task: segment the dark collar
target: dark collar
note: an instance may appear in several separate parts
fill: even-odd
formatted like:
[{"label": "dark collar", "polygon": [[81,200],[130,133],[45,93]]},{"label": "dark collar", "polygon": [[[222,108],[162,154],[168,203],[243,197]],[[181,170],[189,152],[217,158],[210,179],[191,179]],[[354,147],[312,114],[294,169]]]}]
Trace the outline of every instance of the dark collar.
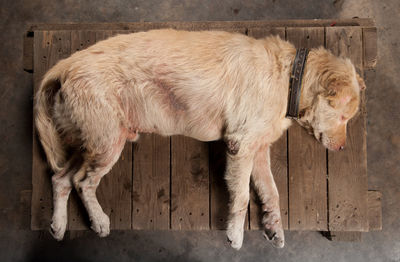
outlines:
[{"label": "dark collar", "polygon": [[289,90],[288,105],[287,110],[286,117],[291,118],[299,118],[299,107],[301,92],[302,79],[306,62],[307,57],[309,50],[306,48],[301,48],[297,49],[296,56],[294,60],[292,72],[291,77],[290,75]]}]

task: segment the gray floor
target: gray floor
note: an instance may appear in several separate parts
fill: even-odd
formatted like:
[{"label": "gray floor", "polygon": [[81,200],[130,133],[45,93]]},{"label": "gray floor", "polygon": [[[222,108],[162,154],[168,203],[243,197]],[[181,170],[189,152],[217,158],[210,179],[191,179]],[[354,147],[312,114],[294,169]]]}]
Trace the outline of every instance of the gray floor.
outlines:
[{"label": "gray floor", "polygon": [[[10,1],[2,0],[0,4],[0,58],[0,102],[0,211],[0,261],[286,261],[400,261],[400,203],[400,170],[398,162],[400,158],[400,116],[398,104],[400,100],[400,65],[397,60],[400,56],[400,18],[400,0],[377,1],[373,0],[331,0],[327,1],[315,0],[298,1],[290,0],[217,1],[137,0],[120,0],[110,1],[98,0],[84,1],[62,0],[56,1],[34,0],[24,1],[18,0]],[[264,240],[259,232],[246,232],[244,245],[240,251],[234,251],[226,244],[224,232],[147,232],[143,231],[113,232],[109,238],[100,239],[90,232],[83,237],[58,243],[50,238],[48,233],[30,232],[29,227],[30,216],[28,191],[31,183],[32,76],[22,71],[22,35],[29,22],[113,22],[146,21],[233,20],[328,18],[349,18],[357,16],[376,18],[378,29],[379,63],[375,71],[367,74],[368,144],[368,172],[370,189],[378,189],[384,193],[383,206],[383,231],[364,234],[362,243],[345,243],[329,242],[318,233],[310,232],[287,232],[286,248],[279,250],[274,249]]]}]

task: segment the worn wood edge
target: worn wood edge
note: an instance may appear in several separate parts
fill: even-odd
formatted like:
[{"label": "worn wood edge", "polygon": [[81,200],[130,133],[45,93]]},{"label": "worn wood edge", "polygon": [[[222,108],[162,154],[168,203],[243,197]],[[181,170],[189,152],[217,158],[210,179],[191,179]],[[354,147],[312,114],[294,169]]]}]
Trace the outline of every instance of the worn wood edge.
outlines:
[{"label": "worn wood edge", "polygon": [[377,61],[377,55],[378,51],[377,42],[377,28],[375,27],[366,27],[362,29],[363,52],[363,64],[364,70],[373,69],[376,67]]},{"label": "worn wood edge", "polygon": [[178,21],[162,22],[128,22],[106,23],[66,23],[54,24],[34,23],[28,24],[28,32],[32,32],[38,30],[117,30],[130,30],[135,29],[146,30],[156,28],[168,27],[177,28],[191,28],[195,27],[198,28],[205,27],[205,29],[216,29],[229,26],[232,27],[271,27],[284,26],[303,27],[326,26],[351,26],[374,27],[375,23],[374,19],[368,18],[355,18],[351,19],[322,19],[288,20],[262,20],[256,21],[252,20],[244,21],[190,21],[182,22]]},{"label": "worn wood edge", "polygon": [[29,31],[27,31],[23,36],[23,70],[30,73],[33,73],[33,69],[34,65],[33,66],[34,44],[34,36],[33,32]]},{"label": "worn wood edge", "polygon": [[382,197],[382,193],[379,191],[368,190],[368,215],[369,227],[369,231],[381,231],[382,229],[382,202],[381,204]]},{"label": "worn wood edge", "polygon": [[[32,145],[31,149],[32,154],[31,173],[31,184],[32,188],[30,212],[30,226],[31,230],[36,231],[44,230],[48,229],[49,223],[45,225],[40,220],[40,215],[38,215],[38,211],[40,209],[40,204],[38,204],[37,193],[35,192],[43,192],[43,190],[37,191],[37,182],[36,178],[37,173],[35,171],[39,167],[40,168],[43,163],[43,167],[42,172],[47,173],[47,165],[46,158],[43,158],[44,152],[38,136],[34,121],[32,121]],[[32,77],[33,83],[32,95],[34,96],[38,87],[40,80],[43,76],[38,74],[45,72],[41,72],[38,69]],[[32,38],[33,41],[32,46],[33,50],[35,47],[34,39]],[[43,184],[40,185],[40,189],[46,189],[46,187],[42,188]],[[34,53],[33,51],[33,55],[38,55],[38,52]],[[52,192],[50,190],[49,195],[52,196]],[[47,202],[46,197],[43,201]],[[41,38],[39,36],[36,40]],[[32,60],[33,63],[36,60]]]}]

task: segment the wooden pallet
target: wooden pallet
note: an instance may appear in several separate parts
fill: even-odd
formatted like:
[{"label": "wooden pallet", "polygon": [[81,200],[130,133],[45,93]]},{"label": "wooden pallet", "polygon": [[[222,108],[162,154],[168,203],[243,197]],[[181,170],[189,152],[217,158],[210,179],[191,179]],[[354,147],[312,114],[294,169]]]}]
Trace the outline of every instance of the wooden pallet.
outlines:
[{"label": "wooden pallet", "polygon": [[[98,198],[104,210],[110,217],[112,229],[159,229],[192,230],[224,229],[227,215],[228,196],[223,178],[225,162],[225,145],[221,142],[204,143],[182,136],[168,138],[146,134],[135,144],[127,144],[118,163],[102,181],[97,191]],[[296,124],[272,147],[272,170],[278,187],[284,228],[291,230],[305,230],[330,231],[332,239],[339,239],[343,232],[364,232],[381,228],[380,192],[368,192],[367,176],[365,96],[363,92],[360,114],[349,123],[347,146],[345,151],[337,153],[328,151]],[[299,47],[310,47],[324,46],[337,55],[348,56],[362,75],[365,70],[375,68],[377,52],[375,24],[369,19],[335,20],[253,21],[239,22],[186,22],[87,24],[52,24],[32,25],[25,36],[24,49],[24,69],[33,73],[35,93],[44,73],[59,60],[115,34],[128,33],[159,28],[173,28],[191,30],[222,30],[242,33],[257,38],[276,33]],[[51,176],[35,133],[33,137],[32,200],[31,229],[40,230],[49,228],[52,210]],[[85,210],[74,192],[69,203],[69,230],[88,229],[88,223]],[[260,229],[259,203],[252,191],[246,228]]]}]

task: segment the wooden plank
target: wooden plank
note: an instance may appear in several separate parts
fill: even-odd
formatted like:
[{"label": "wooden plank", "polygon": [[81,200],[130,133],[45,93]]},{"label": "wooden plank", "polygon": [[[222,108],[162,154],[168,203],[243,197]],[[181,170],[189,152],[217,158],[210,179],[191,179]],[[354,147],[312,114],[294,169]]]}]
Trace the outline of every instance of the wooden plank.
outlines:
[{"label": "wooden plank", "polygon": [[[80,198],[77,193],[76,190],[72,190],[69,201],[68,210],[68,230],[80,230],[89,229],[89,222],[87,213]],[[96,33],[93,31],[86,31],[81,30],[77,31],[71,31],[71,40],[70,44],[71,54],[78,51],[82,50],[92,45],[96,42]],[[104,178],[100,186],[104,182]]]},{"label": "wooden plank", "polygon": [[33,72],[33,68],[34,42],[34,36],[33,32],[27,32],[24,34],[23,43],[23,69],[28,72]]},{"label": "wooden plank", "polygon": [[280,206],[282,225],[284,230],[287,230],[289,227],[289,208],[288,182],[288,178],[287,153],[287,132],[285,132],[283,136],[275,143],[272,145],[270,155],[271,153],[271,168],[274,179],[279,192]]},{"label": "wooden plank", "polygon": [[[209,192],[210,190],[209,199],[210,202],[209,207],[209,228],[215,230],[225,230],[227,226],[227,220],[229,212],[229,194],[224,176],[226,168],[226,144],[222,141],[216,141],[209,143],[209,167],[210,185]],[[245,34],[248,29],[242,25],[235,27],[227,27],[223,24],[214,25],[212,24],[203,24],[199,26],[198,24],[193,24],[193,30],[221,30]],[[249,229],[249,211],[244,224],[244,229]]]},{"label": "wooden plank", "polygon": [[196,229],[200,230],[205,229],[209,229],[209,176],[208,153],[208,144],[183,136],[173,136],[171,139],[172,162],[171,191],[171,228],[175,230],[177,229],[182,230]]},{"label": "wooden plank", "polygon": [[[133,167],[132,144],[127,141],[119,159],[112,169],[102,180],[97,191],[97,195],[100,203],[105,213],[109,216],[111,229],[131,229],[132,217],[132,188],[133,180],[132,175]],[[107,38],[112,35],[120,33],[119,31],[110,32],[104,31],[102,32],[95,32],[95,41],[98,42]],[[86,41],[89,45],[88,39]]]},{"label": "wooden plank", "polygon": [[[329,151],[328,156],[329,162],[328,166],[329,182],[328,190],[329,196],[329,231],[368,231],[367,183],[366,140],[366,117],[364,91],[361,95],[361,113],[352,119],[347,126],[347,138],[345,150],[338,152]],[[334,28],[326,28],[326,47],[331,50],[334,54],[349,57],[358,70],[362,71],[362,35],[361,28],[357,27],[336,27]]]},{"label": "wooden plank", "polygon": [[89,31],[79,30],[77,31],[72,31],[71,34],[71,53],[77,52],[78,51],[83,50],[96,43],[96,32],[94,31]]},{"label": "wooden plank", "polygon": [[227,187],[226,182],[224,178],[226,167],[226,144],[222,141],[217,141],[209,143],[209,161],[210,183],[210,228],[212,229],[225,230],[227,226],[227,221],[229,209],[228,207],[229,201],[229,193]]},{"label": "wooden plank", "polygon": [[[51,178],[52,172],[49,170],[44,153],[37,138],[35,128],[33,128],[33,142],[32,177],[32,194],[31,217],[31,228],[34,230],[40,230],[49,228],[52,212],[52,195]],[[55,64],[58,60],[69,56],[70,52],[70,32],[62,31],[53,32],[49,31],[36,31],[34,39],[34,66],[35,70],[34,75],[34,95],[39,87],[42,78],[46,71]]]},{"label": "wooden plank", "polygon": [[381,204],[382,197],[382,193],[378,191],[368,191],[368,215],[369,227],[369,231],[378,231],[382,230],[382,202]]},{"label": "wooden plank", "polygon": [[[112,190],[113,188],[112,197],[113,201],[108,204],[110,205],[104,206],[104,209],[108,208],[110,211],[109,216],[112,229],[131,229],[132,213],[132,171],[133,167],[132,150],[132,144],[128,142],[125,146],[118,161],[114,166],[110,173],[108,174],[109,178],[113,180],[112,185],[113,185]],[[103,201],[111,196],[107,194],[104,194]]]},{"label": "wooden plank", "polygon": [[114,32],[110,30],[102,30],[100,31],[95,31],[95,33],[96,43],[101,41],[104,40],[105,40],[113,36],[114,34]]},{"label": "wooden plank", "polygon": [[370,27],[368,28],[364,28],[362,29],[363,41],[363,58],[364,56],[363,63],[364,69],[371,69],[375,68],[377,61],[377,29],[374,27]]},{"label": "wooden plank", "polygon": [[151,134],[141,134],[139,139],[134,145],[134,158],[132,212],[132,229],[169,229],[170,225],[170,138]]},{"label": "wooden plank", "polygon": [[[224,177],[226,165],[226,147],[224,141],[215,141],[210,143],[209,144],[209,165],[210,187],[210,206],[209,210],[210,214],[210,229],[225,230],[229,211],[229,194]],[[235,32],[245,34],[247,28],[242,27],[238,28],[226,28],[226,31]],[[248,229],[248,214],[245,223],[245,229]]]},{"label": "wooden plank", "polygon": [[132,143],[126,143],[119,159],[112,169],[107,175],[103,177],[101,182],[97,190],[97,194],[98,200],[103,210],[110,218],[110,229],[131,229],[132,199],[132,171],[133,167],[132,154]]},{"label": "wooden plank", "polygon": [[[287,133],[285,132],[283,136],[279,140],[275,142],[271,149],[270,156],[271,154],[271,168],[280,197],[280,205],[282,222],[284,229],[288,229],[288,194],[287,190],[288,186],[287,181]],[[251,189],[250,209],[250,229],[261,229],[261,205],[253,189]],[[266,27],[264,28],[248,28],[248,35],[255,38],[262,38],[271,35],[277,35],[284,39],[285,39],[285,28],[281,27],[271,28]]]},{"label": "wooden plank", "polygon": [[323,19],[287,20],[272,20],[250,21],[224,21],[172,22],[142,22],[120,23],[78,23],[56,24],[30,24],[28,31],[43,30],[134,30],[139,31],[148,30],[156,28],[175,28],[186,29],[195,28],[198,30],[203,27],[206,30],[217,28],[235,28],[244,27],[248,28],[257,27],[261,28],[266,27],[304,27],[345,26],[352,26],[375,27],[375,20],[368,18],[357,18],[355,19]]},{"label": "wooden plank", "polygon": [[[326,176],[326,149],[295,122],[294,124],[288,131],[288,157],[289,161],[288,165],[289,171],[289,226],[290,230],[327,230],[327,209]],[[324,28],[287,28],[286,33],[287,39],[297,47],[303,47],[312,48],[324,45]]]},{"label": "wooden plank", "polygon": [[[109,173],[103,178],[97,190],[96,194],[104,212],[110,217],[110,229],[131,229],[132,187],[132,145],[128,142],[121,154],[120,158]],[[80,51],[92,45],[97,42],[107,38],[119,32],[107,31],[96,32],[94,31],[71,31],[71,48],[72,52]],[[69,208],[69,230],[80,230],[88,228],[86,211],[78,195],[74,192],[72,192]]]},{"label": "wooden plank", "polygon": [[283,27],[257,27],[251,28],[251,26],[248,30],[247,35],[257,39],[263,38],[267,36],[273,35],[277,35],[281,37],[283,39],[285,39],[285,28]]}]

